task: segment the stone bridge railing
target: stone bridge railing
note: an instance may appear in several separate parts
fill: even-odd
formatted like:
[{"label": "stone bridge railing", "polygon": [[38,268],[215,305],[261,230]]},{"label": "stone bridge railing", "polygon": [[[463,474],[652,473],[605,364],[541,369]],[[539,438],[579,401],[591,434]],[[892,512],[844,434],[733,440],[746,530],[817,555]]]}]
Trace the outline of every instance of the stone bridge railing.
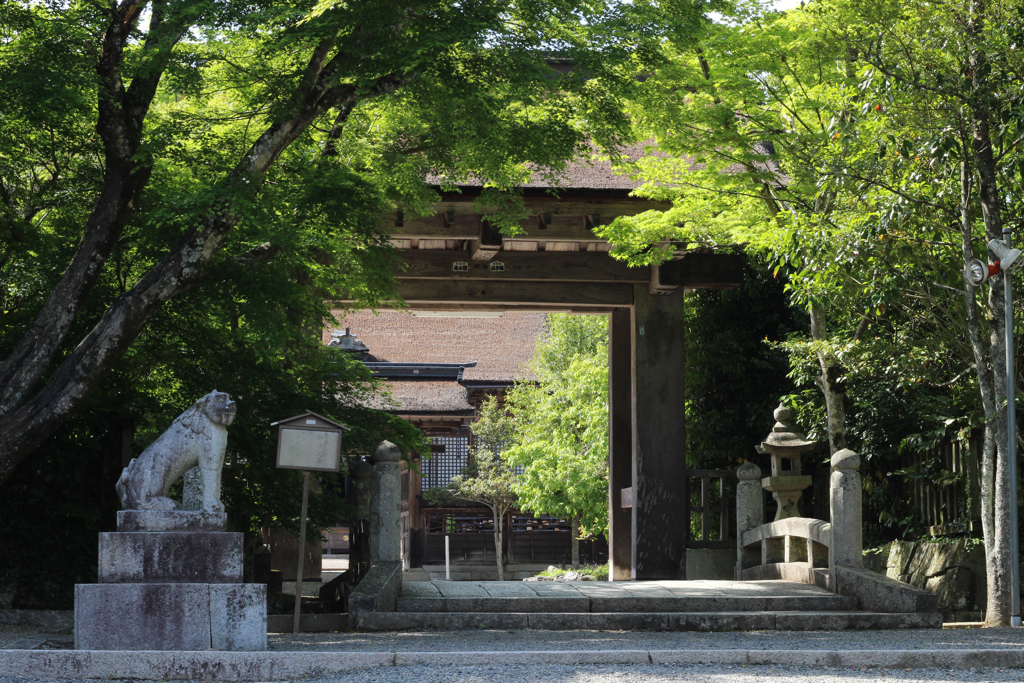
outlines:
[{"label": "stone bridge railing", "polygon": [[831,590],[835,589],[837,567],[861,568],[862,564],[862,499],[859,471],[860,459],[856,453],[844,449],[833,455],[830,485],[830,506],[832,522],[800,517],[789,517],[764,524],[761,473],[760,467],[752,463],[746,463],[738,469],[737,504],[737,580],[783,579],[815,584]]}]

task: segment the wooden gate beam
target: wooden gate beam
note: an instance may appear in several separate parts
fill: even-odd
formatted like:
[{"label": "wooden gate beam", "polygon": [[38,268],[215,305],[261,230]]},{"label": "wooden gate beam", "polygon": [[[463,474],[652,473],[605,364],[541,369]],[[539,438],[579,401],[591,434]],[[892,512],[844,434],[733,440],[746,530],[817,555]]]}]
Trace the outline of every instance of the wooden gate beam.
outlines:
[{"label": "wooden gate beam", "polygon": [[632,501],[623,499],[623,490],[632,486],[632,457],[633,447],[632,424],[632,390],[631,313],[628,308],[617,308],[609,316],[609,528],[608,537],[610,568],[609,577],[612,581],[630,580],[632,576]]},{"label": "wooden gate beam", "polygon": [[685,545],[689,527],[687,515],[688,490],[685,431],[685,396],[684,297],[679,293],[665,296],[652,295],[646,285],[636,285],[632,316],[633,380],[632,449],[632,580],[686,579]]},{"label": "wooden gate beam", "polygon": [[633,285],[612,283],[544,282],[502,282],[438,280],[426,279],[400,279],[397,284],[398,293],[412,308],[416,308],[442,302],[450,306],[460,306],[466,310],[479,310],[479,306],[485,304],[508,305],[526,304],[557,308],[609,308],[633,305]]},{"label": "wooden gate beam", "polygon": [[473,254],[465,250],[404,250],[394,269],[395,277],[401,279],[416,279],[506,281],[535,281],[641,283],[650,281],[650,267],[633,268],[603,252],[530,252],[500,251],[487,260],[473,260]]}]

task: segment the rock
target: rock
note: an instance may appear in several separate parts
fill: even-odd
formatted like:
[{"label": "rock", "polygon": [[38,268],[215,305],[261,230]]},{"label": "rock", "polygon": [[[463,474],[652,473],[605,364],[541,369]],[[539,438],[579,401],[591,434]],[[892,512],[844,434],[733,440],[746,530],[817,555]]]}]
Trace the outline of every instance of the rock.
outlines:
[{"label": "rock", "polygon": [[877,548],[865,550],[863,554],[863,564],[864,568],[877,573],[885,575],[887,572],[887,563],[890,552],[891,544]]},{"label": "rock", "polygon": [[563,576],[562,580],[567,581],[577,581],[581,580],[581,574],[577,571],[567,571]]},{"label": "rock", "polygon": [[541,577],[535,576],[531,577],[528,577],[523,579],[523,581],[528,582],[536,582],[541,580]]},{"label": "rock", "polygon": [[580,580],[585,581],[596,581],[595,577],[591,575],[583,574],[585,575],[582,575]]},{"label": "rock", "polygon": [[950,611],[960,611],[976,609],[977,603],[975,592],[975,578],[973,572],[966,567],[953,567],[941,575],[929,578],[925,586],[926,589],[937,594],[940,606]]},{"label": "rock", "polygon": [[556,572],[558,571],[558,567],[556,567],[552,565],[553,566],[549,566],[546,571],[551,572]]},{"label": "rock", "polygon": [[887,576],[899,580],[903,580],[903,575],[909,573],[908,567],[913,556],[916,545],[914,542],[902,541],[894,541],[892,544],[887,565],[888,569]]}]

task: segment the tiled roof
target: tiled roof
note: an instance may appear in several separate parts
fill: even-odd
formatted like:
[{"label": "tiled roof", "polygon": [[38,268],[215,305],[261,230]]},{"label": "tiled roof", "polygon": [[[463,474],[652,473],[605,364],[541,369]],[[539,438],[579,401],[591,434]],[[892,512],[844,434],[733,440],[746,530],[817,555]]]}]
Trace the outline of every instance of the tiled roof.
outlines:
[{"label": "tiled roof", "polygon": [[[614,170],[610,161],[577,158],[567,164],[564,170],[557,174],[558,180],[553,182],[546,179],[540,170],[535,171],[530,181],[524,184],[524,188],[536,188],[597,189],[632,190],[639,187],[642,183]],[[622,149],[623,156],[635,161],[644,156],[661,154],[655,150],[649,149],[651,142],[627,146]],[[461,187],[478,187],[484,184],[480,178],[458,181]],[[440,176],[428,175],[427,183],[439,184],[441,180]]]},{"label": "tiled roof", "polygon": [[412,381],[388,381],[387,385],[391,392],[391,399],[399,404],[398,407],[388,406],[384,409],[397,413],[412,412],[439,412],[472,411],[473,407],[469,400],[467,388],[452,380],[414,380]]},{"label": "tiled roof", "polygon": [[[547,180],[541,172],[535,171],[530,181],[524,184],[524,188],[542,189],[547,188],[560,188],[568,190],[633,190],[644,184],[630,176],[626,168],[621,168],[616,171],[609,160],[595,160],[578,158],[568,163],[555,182]],[[646,157],[663,157],[667,155],[657,148],[653,140],[622,147],[622,157],[634,162]],[[766,160],[754,164],[758,169],[772,171],[779,177],[778,182],[784,185],[787,179],[780,171],[778,164],[773,158],[775,153],[772,143],[756,143],[754,151],[765,156]],[[458,182],[462,188],[482,187],[483,183],[480,178]],[[737,173],[744,170],[742,164],[736,163],[725,168],[725,173]],[[690,168],[695,171],[704,169],[707,165],[689,160]],[[427,182],[433,184],[440,184],[441,177],[428,175]]]},{"label": "tiled roof", "polygon": [[[506,312],[499,318],[416,317],[406,312],[386,310],[375,314],[366,310],[348,313],[338,326],[343,329],[348,327],[355,336],[369,348],[370,360],[393,362],[462,363],[476,361],[476,366],[464,369],[463,378],[465,382],[510,382],[520,379],[535,379],[527,366],[540,336],[544,333],[546,317],[545,313]],[[331,329],[324,332],[324,343],[330,340]]]}]

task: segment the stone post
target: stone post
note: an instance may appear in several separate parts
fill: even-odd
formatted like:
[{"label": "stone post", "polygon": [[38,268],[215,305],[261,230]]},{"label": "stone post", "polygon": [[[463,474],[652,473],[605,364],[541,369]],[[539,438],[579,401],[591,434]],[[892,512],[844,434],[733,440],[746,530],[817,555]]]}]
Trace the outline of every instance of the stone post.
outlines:
[{"label": "stone post", "polygon": [[760,559],[760,548],[749,550],[744,549],[742,539],[745,532],[760,526],[764,523],[761,477],[761,469],[755,464],[749,461],[738,468],[737,475],[739,482],[737,486],[736,503],[737,561],[735,573],[736,580],[742,580],[742,571],[759,563]]},{"label": "stone post", "polygon": [[370,497],[372,470],[372,465],[360,458],[354,458],[349,465],[349,472],[354,490],[354,498],[356,510],[356,518],[360,520],[368,520],[370,516]]},{"label": "stone post", "polygon": [[832,472],[830,482],[830,495],[832,542],[829,565],[834,574],[834,567],[846,567],[861,568],[863,563],[862,552],[862,488],[859,472],[860,456],[851,450],[843,449],[835,453],[831,459]]},{"label": "stone post", "polygon": [[390,442],[384,441],[375,450],[371,460],[373,465],[371,484],[370,517],[370,565],[382,562],[401,561],[401,506],[400,449]]}]

